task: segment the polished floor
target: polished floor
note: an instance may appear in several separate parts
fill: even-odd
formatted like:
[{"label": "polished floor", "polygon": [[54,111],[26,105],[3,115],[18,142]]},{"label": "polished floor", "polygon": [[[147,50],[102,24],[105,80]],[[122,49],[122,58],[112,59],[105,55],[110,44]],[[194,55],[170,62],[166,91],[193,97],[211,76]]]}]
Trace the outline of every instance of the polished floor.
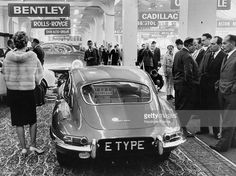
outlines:
[{"label": "polished floor", "polygon": [[[128,161],[106,162],[99,160],[82,165],[74,160],[72,167],[64,168],[60,167],[56,159],[54,144],[52,142],[49,135],[49,126],[51,122],[51,114],[54,103],[50,101],[44,105],[37,108],[38,118],[38,134],[37,145],[45,150],[45,154],[41,155],[36,155],[30,152],[26,158],[20,156],[20,149],[15,130],[10,123],[10,113],[9,108],[0,104],[0,175],[7,176],[20,175],[31,176],[42,175],[46,176],[59,175],[67,175],[72,176],[77,175],[81,176],[90,175],[105,175],[109,176],[113,175],[117,176],[124,175],[157,176],[161,175],[170,176],[175,176],[179,175],[194,176],[216,175],[223,176],[221,175],[236,176],[236,168],[209,148],[194,138],[189,139],[185,144],[173,151],[169,159],[163,162],[161,162],[148,158],[142,158]],[[28,131],[26,134],[28,140],[29,138]]]}]

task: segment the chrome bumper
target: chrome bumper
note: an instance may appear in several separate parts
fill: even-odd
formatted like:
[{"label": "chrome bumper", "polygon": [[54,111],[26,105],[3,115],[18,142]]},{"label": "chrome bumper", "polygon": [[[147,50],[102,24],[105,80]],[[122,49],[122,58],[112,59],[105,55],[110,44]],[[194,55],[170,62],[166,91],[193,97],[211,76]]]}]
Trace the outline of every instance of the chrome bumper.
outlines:
[{"label": "chrome bumper", "polygon": [[182,137],[182,138],[176,141],[172,142],[163,142],[162,140],[163,148],[167,148],[176,147],[184,143],[185,141],[186,143],[186,139]]},{"label": "chrome bumper", "polygon": [[79,146],[75,146],[64,143],[64,141],[59,138],[53,133],[51,129],[50,130],[51,134],[54,139],[53,140],[56,144],[58,146],[64,149],[75,151],[82,152],[91,152],[92,150],[92,145]]},{"label": "chrome bumper", "polygon": [[[92,158],[96,158],[96,156],[97,144],[95,139],[93,139],[91,144],[90,145],[80,146],[75,146],[64,143],[64,141],[63,141],[54,134],[50,128],[50,132],[54,141],[56,144],[58,146],[64,149],[79,152],[88,152]],[[186,142],[186,139],[183,137],[173,142],[163,142],[162,138],[159,135],[158,137],[159,143],[158,148],[159,154],[162,155],[164,149],[176,147]]]}]

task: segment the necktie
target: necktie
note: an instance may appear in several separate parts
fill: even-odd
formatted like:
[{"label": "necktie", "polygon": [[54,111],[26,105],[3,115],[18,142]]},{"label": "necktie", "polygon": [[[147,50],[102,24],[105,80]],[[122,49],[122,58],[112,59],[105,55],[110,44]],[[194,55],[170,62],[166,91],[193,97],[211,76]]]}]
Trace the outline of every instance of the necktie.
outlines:
[{"label": "necktie", "polygon": [[213,51],[210,55],[210,57],[208,61],[207,65],[206,69],[207,68],[208,71],[209,69],[209,68],[214,59],[214,53]]},{"label": "necktie", "polygon": [[224,57],[223,64],[222,64],[223,66],[226,62],[228,58],[228,54],[226,54],[225,59]]}]

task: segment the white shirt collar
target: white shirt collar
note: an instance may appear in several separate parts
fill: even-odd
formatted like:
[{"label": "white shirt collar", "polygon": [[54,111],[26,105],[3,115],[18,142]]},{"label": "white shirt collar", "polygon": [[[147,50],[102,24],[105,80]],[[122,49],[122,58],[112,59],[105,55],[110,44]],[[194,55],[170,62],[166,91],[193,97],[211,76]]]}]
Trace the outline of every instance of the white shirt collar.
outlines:
[{"label": "white shirt collar", "polygon": [[236,47],[235,49],[228,53],[228,55],[227,59],[232,55],[235,50],[236,52]]},{"label": "white shirt collar", "polygon": [[189,49],[184,46],[182,47],[187,50],[189,53]]},{"label": "white shirt collar", "polygon": [[216,58],[216,57],[221,50],[220,48],[219,50],[214,53],[214,58]]}]

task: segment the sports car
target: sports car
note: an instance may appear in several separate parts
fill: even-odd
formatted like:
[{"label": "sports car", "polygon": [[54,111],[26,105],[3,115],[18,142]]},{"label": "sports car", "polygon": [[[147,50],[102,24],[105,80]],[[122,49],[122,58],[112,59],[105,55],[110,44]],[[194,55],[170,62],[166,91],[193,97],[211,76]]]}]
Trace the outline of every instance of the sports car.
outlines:
[{"label": "sports car", "polygon": [[71,158],[77,157],[79,160],[86,159],[92,159],[104,157],[123,157],[135,155],[152,155],[161,156],[166,159],[174,148],[185,142],[176,113],[165,99],[159,96],[154,84],[151,79],[145,72],[138,68],[103,66],[95,66],[93,67],[87,67],[75,68],[70,71],[68,80],[63,84],[54,108],[52,118],[52,123],[50,127],[50,135],[56,145],[56,151],[59,164],[65,165],[71,162]]}]

